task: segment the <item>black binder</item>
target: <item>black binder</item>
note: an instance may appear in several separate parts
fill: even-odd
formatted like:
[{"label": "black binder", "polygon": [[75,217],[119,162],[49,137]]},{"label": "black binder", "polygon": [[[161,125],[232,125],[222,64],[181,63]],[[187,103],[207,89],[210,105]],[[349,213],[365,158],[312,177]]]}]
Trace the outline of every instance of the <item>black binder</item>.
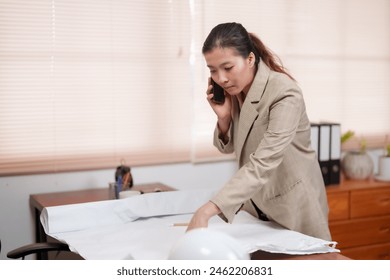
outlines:
[{"label": "black binder", "polygon": [[340,124],[336,123],[331,123],[330,126],[330,155],[329,170],[330,174],[329,183],[332,184],[340,184],[340,176],[341,170],[340,162],[341,154],[341,129]]},{"label": "black binder", "polygon": [[325,186],[329,185],[330,183],[330,147],[331,141],[330,143],[331,135],[330,137],[331,129],[331,124],[321,123],[319,127],[319,152],[318,157],[319,163],[321,170]]}]

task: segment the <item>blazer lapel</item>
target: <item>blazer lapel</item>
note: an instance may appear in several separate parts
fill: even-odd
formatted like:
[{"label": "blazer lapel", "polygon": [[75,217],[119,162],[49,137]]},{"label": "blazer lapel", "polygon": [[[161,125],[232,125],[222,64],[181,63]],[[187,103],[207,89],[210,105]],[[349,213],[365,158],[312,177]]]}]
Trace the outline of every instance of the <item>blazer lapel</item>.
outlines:
[{"label": "blazer lapel", "polygon": [[240,112],[238,123],[238,128],[237,145],[235,149],[238,161],[240,162],[240,158],[243,147],[253,123],[259,115],[258,108],[258,104],[263,96],[268,79],[270,71],[267,65],[265,65],[260,59],[259,67],[253,82],[249,91],[246,97]]}]

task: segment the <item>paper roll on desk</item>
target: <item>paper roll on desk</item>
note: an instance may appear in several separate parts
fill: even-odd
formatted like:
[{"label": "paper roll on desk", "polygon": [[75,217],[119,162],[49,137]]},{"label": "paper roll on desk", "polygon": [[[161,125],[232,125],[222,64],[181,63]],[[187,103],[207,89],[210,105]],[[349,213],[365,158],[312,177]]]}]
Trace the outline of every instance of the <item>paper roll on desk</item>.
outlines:
[{"label": "paper roll on desk", "polygon": [[128,190],[127,191],[123,191],[119,192],[119,199],[121,199],[128,198],[133,196],[140,195],[141,193],[140,191]]},{"label": "paper roll on desk", "polygon": [[[115,260],[132,258],[138,260],[155,259],[153,260],[167,259],[171,248],[176,241],[185,234],[187,226],[171,226],[176,224],[190,221],[194,212],[214,195],[215,190],[199,189],[194,191],[183,191],[152,193],[133,196],[126,199],[104,201],[44,208],[41,215],[41,221],[47,234],[69,245],[70,249],[86,259],[94,259]],[[308,254],[334,252],[340,252],[335,248],[336,242],[319,239],[286,229],[271,221],[262,221],[241,210],[236,216],[232,224],[226,223],[216,215],[209,220],[209,228],[226,233],[237,239],[245,251],[249,253],[261,250],[273,253],[296,254]]]}]

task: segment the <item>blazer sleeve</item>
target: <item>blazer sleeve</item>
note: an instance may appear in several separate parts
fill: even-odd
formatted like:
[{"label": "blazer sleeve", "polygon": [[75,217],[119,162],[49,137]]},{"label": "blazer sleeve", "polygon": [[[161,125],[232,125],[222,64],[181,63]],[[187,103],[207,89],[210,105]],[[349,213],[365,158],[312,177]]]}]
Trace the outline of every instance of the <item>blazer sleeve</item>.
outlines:
[{"label": "blazer sleeve", "polygon": [[217,123],[214,132],[214,145],[220,152],[228,154],[228,153],[232,153],[234,152],[233,135],[233,121],[231,121],[228,132],[227,132],[225,137],[224,140],[219,129],[218,125]]},{"label": "blazer sleeve", "polygon": [[247,201],[262,187],[266,185],[271,175],[280,164],[282,162],[284,153],[294,138],[302,115],[305,109],[303,98],[299,89],[293,87],[282,91],[269,107],[269,120],[267,129],[255,152],[251,154],[247,163],[240,168],[237,172],[217,194],[210,200],[218,206],[221,211],[220,217],[226,221],[231,223],[235,215],[241,208],[243,204]]}]

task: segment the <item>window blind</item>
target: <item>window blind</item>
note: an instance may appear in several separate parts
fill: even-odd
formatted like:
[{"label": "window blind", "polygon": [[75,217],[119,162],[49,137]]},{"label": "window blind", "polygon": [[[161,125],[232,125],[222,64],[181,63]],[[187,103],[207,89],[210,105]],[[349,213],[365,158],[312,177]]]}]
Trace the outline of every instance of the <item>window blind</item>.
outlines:
[{"label": "window blind", "polygon": [[[313,122],[328,121],[341,123],[342,132],[353,130],[356,136],[355,141],[351,141],[343,148],[356,149],[361,139],[366,139],[368,147],[383,147],[386,135],[390,134],[390,2],[385,0],[361,0],[357,1],[343,0],[318,1],[304,0],[269,1],[265,0],[250,0],[239,2],[231,0],[211,0],[198,3],[198,19],[202,23],[194,36],[197,40],[196,49],[201,49],[204,40],[212,28],[219,23],[234,21],[242,23],[247,30],[256,34],[282,60],[283,64],[297,81],[303,92],[309,118]],[[216,119],[202,94],[206,91],[207,79],[210,75],[204,61],[203,55],[198,55],[197,60],[197,75],[199,79],[195,85],[195,92],[201,92],[196,96],[195,109],[198,113],[195,122],[195,151],[193,155],[194,161],[202,161],[215,158],[215,150],[212,146],[212,140]]]},{"label": "window blind", "polygon": [[49,1],[37,0],[29,1],[0,1],[0,174],[47,172],[114,167],[123,160],[130,165],[190,161],[191,113],[185,105],[191,103],[190,67],[188,62],[190,38],[190,20],[188,3],[181,1],[57,0]]},{"label": "window blind", "polygon": [[232,159],[231,155],[222,155],[211,145],[216,118],[206,100],[207,79],[209,75],[201,50],[204,40],[212,28],[221,22],[234,21],[242,23],[248,31],[256,33],[280,58],[302,88],[309,117],[313,122],[322,120],[340,122],[343,131],[354,130],[359,137],[366,137],[369,146],[382,146],[386,134],[390,134],[390,3],[386,0],[337,0],[321,1],[299,0],[248,0],[244,1],[222,0],[162,0],[0,0],[0,175],[53,172],[114,167],[123,160],[130,165],[155,164],[188,161],[196,162]]}]

